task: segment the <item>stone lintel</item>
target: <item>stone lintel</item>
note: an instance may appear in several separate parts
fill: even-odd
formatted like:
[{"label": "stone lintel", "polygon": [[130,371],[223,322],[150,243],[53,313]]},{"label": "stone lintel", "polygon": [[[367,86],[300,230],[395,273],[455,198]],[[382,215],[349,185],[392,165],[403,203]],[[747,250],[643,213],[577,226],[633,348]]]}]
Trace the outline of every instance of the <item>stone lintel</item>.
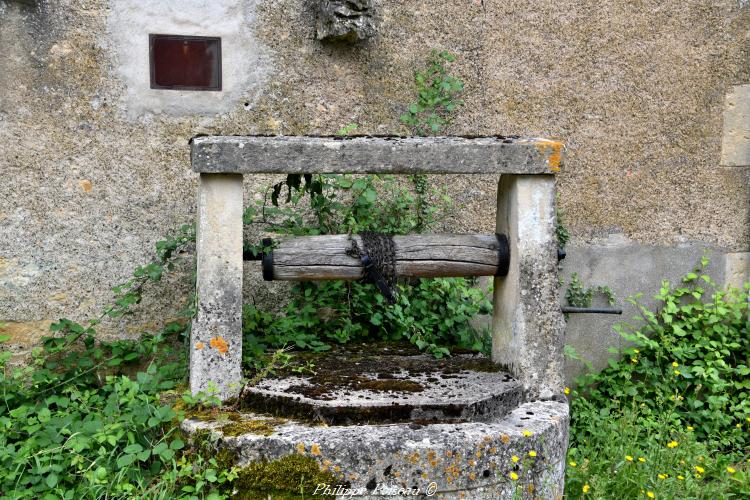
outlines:
[{"label": "stone lintel", "polygon": [[561,142],[539,138],[480,137],[476,138],[450,137],[322,137],[296,136],[206,136],[194,138],[191,143],[192,167],[194,171],[205,173],[353,173],[414,174],[420,173],[447,174],[553,174],[561,170],[564,148]]}]

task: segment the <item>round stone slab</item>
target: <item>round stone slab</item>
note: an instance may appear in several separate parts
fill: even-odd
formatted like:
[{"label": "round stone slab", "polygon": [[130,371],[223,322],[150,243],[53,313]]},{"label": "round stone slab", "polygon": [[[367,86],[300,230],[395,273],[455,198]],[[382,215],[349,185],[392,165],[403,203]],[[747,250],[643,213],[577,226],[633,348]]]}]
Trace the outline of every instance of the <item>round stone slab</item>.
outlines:
[{"label": "round stone slab", "polygon": [[370,423],[410,422],[419,423],[482,421],[503,417],[522,402],[522,385],[481,354],[463,352],[441,359],[421,353],[411,345],[393,344],[372,344],[341,347],[321,355],[303,356],[272,378],[267,378],[243,392],[241,404],[244,409],[272,414],[279,417],[301,418],[333,425]]}]

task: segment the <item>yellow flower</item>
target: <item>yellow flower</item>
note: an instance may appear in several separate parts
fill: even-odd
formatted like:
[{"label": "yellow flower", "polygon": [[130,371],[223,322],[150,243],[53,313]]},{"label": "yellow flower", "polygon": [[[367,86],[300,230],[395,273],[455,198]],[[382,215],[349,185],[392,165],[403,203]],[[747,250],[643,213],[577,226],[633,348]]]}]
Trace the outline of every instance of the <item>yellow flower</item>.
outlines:
[{"label": "yellow flower", "polygon": [[537,456],[537,453],[534,451],[529,451],[528,455],[533,458]]},{"label": "yellow flower", "polygon": [[678,376],[682,373],[678,370],[674,370],[674,374]]},{"label": "yellow flower", "polygon": [[687,426],[687,431],[691,432],[694,431],[694,427],[690,426]]},{"label": "yellow flower", "polygon": [[639,456],[638,461],[643,463],[647,461],[646,460],[644,457],[640,457]]},{"label": "yellow flower", "polygon": [[515,455],[513,456],[512,456],[511,460],[515,463],[516,463],[521,459],[517,456]]},{"label": "yellow flower", "polygon": [[737,471],[732,467],[727,467],[726,469],[729,474],[733,474]]},{"label": "yellow flower", "polygon": [[741,423],[737,423],[736,426],[737,428],[741,428]]},{"label": "yellow flower", "polygon": [[657,478],[662,479],[662,480],[667,478],[667,475],[663,474],[658,474]]},{"label": "yellow flower", "polygon": [[634,349],[633,352],[637,354],[640,352],[638,349]]},{"label": "yellow flower", "polygon": [[677,478],[679,480],[683,480],[685,479],[684,476],[680,475],[678,475]]},{"label": "yellow flower", "polygon": [[565,387],[564,389],[564,393],[565,395],[569,395],[570,393],[570,389],[569,387]]},{"label": "yellow flower", "polygon": [[510,473],[510,477],[513,481],[517,481],[519,478],[518,474],[514,472],[512,472]]},{"label": "yellow flower", "polygon": [[646,495],[650,498],[655,498],[655,494],[651,491],[647,491]]},{"label": "yellow flower", "polygon": [[569,463],[570,467],[571,467],[575,468],[577,465],[578,464],[574,461],[570,461]]},{"label": "yellow flower", "polygon": [[582,489],[582,491],[585,495],[590,490],[590,486],[587,484],[585,484]]},{"label": "yellow flower", "polygon": [[674,441],[669,442],[667,445],[668,448],[674,448],[678,446],[678,442],[673,440]]},{"label": "yellow flower", "polygon": [[675,361],[672,363],[672,365],[675,369],[676,368],[680,365]]},{"label": "yellow flower", "polygon": [[746,417],[746,420],[749,424],[750,422],[750,417]]},{"label": "yellow flower", "polygon": [[625,458],[627,461],[631,462],[633,461],[633,457],[629,455],[626,455]]},{"label": "yellow flower", "polygon": [[634,364],[637,364],[638,360],[635,358],[631,358],[631,362]]},{"label": "yellow flower", "polygon": [[522,433],[524,437],[529,437],[533,435],[534,434],[530,431],[526,430],[525,429]]},{"label": "yellow flower", "polygon": [[699,466],[694,466],[695,470],[700,474],[702,474],[706,471],[705,470],[703,467]]}]

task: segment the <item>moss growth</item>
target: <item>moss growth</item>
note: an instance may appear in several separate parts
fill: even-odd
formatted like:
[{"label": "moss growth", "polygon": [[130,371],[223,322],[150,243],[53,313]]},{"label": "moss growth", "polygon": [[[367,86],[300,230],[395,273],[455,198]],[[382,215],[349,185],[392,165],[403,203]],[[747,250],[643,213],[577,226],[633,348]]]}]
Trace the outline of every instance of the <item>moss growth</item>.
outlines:
[{"label": "moss growth", "polygon": [[277,499],[323,498],[321,495],[312,495],[319,483],[334,486],[338,483],[332,473],[322,470],[315,459],[301,455],[295,454],[270,462],[254,462],[241,469],[237,478],[234,482],[234,486],[239,493],[234,498],[244,499],[269,498]]},{"label": "moss growth", "polygon": [[226,436],[230,436],[231,437],[249,433],[267,436],[271,435],[274,431],[276,426],[282,424],[286,421],[282,419],[261,419],[253,420],[247,419],[245,420],[239,420],[221,427],[221,432]]}]

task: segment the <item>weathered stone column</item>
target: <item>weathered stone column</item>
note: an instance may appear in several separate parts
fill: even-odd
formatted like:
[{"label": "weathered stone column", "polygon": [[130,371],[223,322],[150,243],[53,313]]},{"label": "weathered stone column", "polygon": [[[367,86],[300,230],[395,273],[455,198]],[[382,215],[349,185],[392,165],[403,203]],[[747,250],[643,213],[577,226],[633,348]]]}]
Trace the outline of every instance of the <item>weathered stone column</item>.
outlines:
[{"label": "weathered stone column", "polygon": [[242,336],[241,325],[243,257],[242,225],[243,202],[242,174],[211,174],[201,173],[199,182],[197,242],[197,313],[192,326],[190,348],[190,388],[192,393],[209,392],[224,400],[238,393],[241,384]]},{"label": "weathered stone column", "polygon": [[508,234],[510,251],[510,266],[508,276],[494,278],[493,348],[492,355],[494,361],[506,366],[523,384],[527,400],[550,397],[561,394],[563,389],[563,359],[564,321],[558,300],[556,223],[555,206],[555,178],[551,175],[502,175],[498,187],[496,232]]}]

